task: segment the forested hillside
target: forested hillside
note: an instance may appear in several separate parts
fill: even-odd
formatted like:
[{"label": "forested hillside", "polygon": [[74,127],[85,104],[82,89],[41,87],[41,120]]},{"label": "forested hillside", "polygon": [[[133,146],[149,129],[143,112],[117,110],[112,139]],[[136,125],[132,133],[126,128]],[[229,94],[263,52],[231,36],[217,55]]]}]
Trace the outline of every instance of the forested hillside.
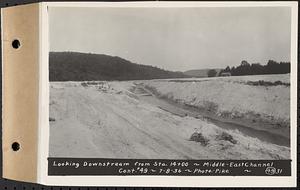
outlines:
[{"label": "forested hillside", "polygon": [[174,78],[178,78],[187,77],[181,72],[173,72],[161,69],[156,67],[144,65],[133,63],[127,60],[123,59],[119,57],[100,54],[81,53],[73,52],[50,52],[49,57],[49,75],[50,81],[81,81],[104,80],[140,80],[153,79]]}]

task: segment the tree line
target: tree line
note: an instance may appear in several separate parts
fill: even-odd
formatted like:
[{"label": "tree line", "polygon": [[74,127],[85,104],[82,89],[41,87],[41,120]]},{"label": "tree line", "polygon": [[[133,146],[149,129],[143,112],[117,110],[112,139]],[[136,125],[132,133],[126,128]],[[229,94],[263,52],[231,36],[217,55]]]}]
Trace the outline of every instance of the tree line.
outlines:
[{"label": "tree line", "polygon": [[262,65],[259,63],[253,63],[251,64],[249,63],[245,60],[243,60],[239,66],[235,67],[231,67],[231,68],[228,66],[219,73],[219,76],[223,74],[221,73],[229,73],[233,76],[249,75],[253,75],[272,74],[283,74],[290,73],[290,62],[277,62],[273,60],[269,60],[266,65]]}]

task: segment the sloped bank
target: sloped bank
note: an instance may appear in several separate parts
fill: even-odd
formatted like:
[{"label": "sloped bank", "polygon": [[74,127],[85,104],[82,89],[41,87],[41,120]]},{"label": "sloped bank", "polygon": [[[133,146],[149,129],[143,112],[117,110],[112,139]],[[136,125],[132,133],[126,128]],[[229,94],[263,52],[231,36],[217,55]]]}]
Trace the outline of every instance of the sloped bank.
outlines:
[{"label": "sloped bank", "polygon": [[[193,80],[160,80],[144,81],[144,86],[158,97],[197,109],[205,115],[223,120],[227,122],[231,122],[244,125],[259,130],[267,131],[274,134],[278,134],[290,139],[290,89],[289,85],[274,85],[270,86],[258,85],[247,85],[252,81],[256,82],[256,75],[251,78],[247,77],[235,77]],[[282,75],[275,75],[271,77],[273,80],[282,78]],[[285,79],[288,75],[284,75]]]}]

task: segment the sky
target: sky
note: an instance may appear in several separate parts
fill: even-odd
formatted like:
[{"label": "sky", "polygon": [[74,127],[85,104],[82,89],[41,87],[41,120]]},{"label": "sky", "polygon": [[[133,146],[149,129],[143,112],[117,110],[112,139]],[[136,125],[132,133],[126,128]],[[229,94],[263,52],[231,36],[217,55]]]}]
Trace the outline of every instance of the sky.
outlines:
[{"label": "sky", "polygon": [[64,7],[49,7],[50,51],[71,51],[104,54],[121,57],[135,63],[154,66],[173,71],[184,71],[193,69],[224,68],[228,66],[238,66],[242,60],[246,60],[250,63],[257,63],[266,64],[269,59],[277,61],[290,61],[291,27],[291,10],[287,7],[215,7],[211,8],[203,7],[175,8],[100,8]]}]

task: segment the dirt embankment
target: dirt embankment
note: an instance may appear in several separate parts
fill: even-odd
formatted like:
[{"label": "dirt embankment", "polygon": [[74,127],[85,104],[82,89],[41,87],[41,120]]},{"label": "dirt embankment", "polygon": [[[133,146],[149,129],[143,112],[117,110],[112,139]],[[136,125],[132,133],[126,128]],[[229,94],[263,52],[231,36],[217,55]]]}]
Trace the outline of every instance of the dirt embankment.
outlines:
[{"label": "dirt embankment", "polygon": [[[204,88],[200,94],[198,90],[188,89],[193,86],[189,86],[185,90],[180,88],[180,86],[173,82],[166,89],[166,84],[153,82],[147,82],[149,83],[143,84],[146,89],[150,91],[157,97],[174,104],[178,104],[194,111],[198,112],[203,116],[218,121],[240,125],[278,135],[288,139],[290,138],[290,127],[289,114],[285,115],[283,110],[279,110],[282,112],[277,112],[278,109],[287,109],[289,112],[289,104],[287,104],[289,97],[280,97],[280,92],[272,93],[276,87],[279,91],[283,88],[289,88],[289,85],[283,85],[279,88],[274,85],[273,89],[269,90],[270,86],[264,86],[250,85],[250,82],[232,82],[228,85],[233,86],[233,92],[225,88],[224,93],[218,89],[213,90],[213,86],[210,87],[205,84],[203,86]],[[247,86],[255,90],[250,92],[249,97],[243,98],[236,96],[240,92],[235,90],[237,85],[242,87]],[[211,81],[199,81],[195,88],[201,89],[202,84],[207,82],[211,83]],[[247,111],[247,102],[248,100],[249,108]],[[208,98],[199,98],[201,95]],[[240,102],[242,108],[238,107]],[[256,112],[254,108],[259,108]],[[238,98],[234,101],[232,98]],[[256,91],[255,87],[260,90]],[[282,96],[286,96],[285,92]],[[231,93],[233,97],[229,97]],[[258,97],[256,102],[255,97]],[[246,90],[242,89],[240,90],[244,91]],[[222,108],[223,105],[225,109]]]}]

